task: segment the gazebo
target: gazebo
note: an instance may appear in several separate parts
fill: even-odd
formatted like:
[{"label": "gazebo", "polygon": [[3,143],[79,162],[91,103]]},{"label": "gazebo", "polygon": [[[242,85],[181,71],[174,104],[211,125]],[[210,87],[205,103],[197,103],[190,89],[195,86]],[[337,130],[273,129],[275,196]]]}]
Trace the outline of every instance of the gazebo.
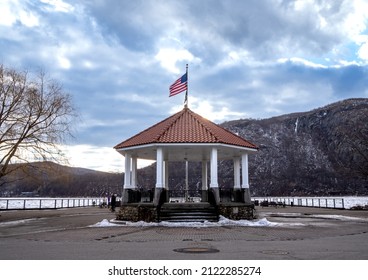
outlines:
[{"label": "gazebo", "polygon": [[[170,201],[167,192],[170,188],[169,181],[169,161],[193,161],[202,163],[201,177],[202,193],[200,201],[215,206],[219,214],[237,219],[248,218],[253,215],[251,199],[249,190],[248,155],[256,152],[259,148],[250,142],[195,113],[186,106],[182,110],[115,146],[116,150],[125,157],[124,185],[122,195],[122,205],[117,218],[128,220],[137,220],[142,219],[148,221],[159,220],[161,206]],[[137,185],[137,159],[146,159],[156,161],[156,181],[154,187],[154,191],[149,199],[144,201],[139,193]],[[220,195],[218,179],[218,164],[219,160],[232,160],[234,168],[234,184],[231,199],[224,200]]]}]

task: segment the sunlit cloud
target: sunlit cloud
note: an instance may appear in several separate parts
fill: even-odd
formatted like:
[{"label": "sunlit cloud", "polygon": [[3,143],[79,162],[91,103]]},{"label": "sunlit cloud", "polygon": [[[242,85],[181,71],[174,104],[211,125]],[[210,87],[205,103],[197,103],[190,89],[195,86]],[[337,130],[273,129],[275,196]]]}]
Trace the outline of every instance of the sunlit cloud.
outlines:
[{"label": "sunlit cloud", "polygon": [[[219,123],[228,120],[240,118],[244,117],[245,115],[244,113],[231,110],[222,102],[211,102],[211,100],[207,100],[193,96],[188,97],[188,106],[191,110],[200,115],[213,122]],[[183,109],[183,105],[175,105],[169,112],[173,114]]]},{"label": "sunlit cloud", "polygon": [[324,69],[328,68],[328,66],[321,64],[312,62],[305,59],[296,57],[291,57],[293,58],[283,58],[276,60],[280,63],[290,62],[296,64],[300,64],[304,65],[308,67],[315,68],[324,68]]},{"label": "sunlit cloud", "polygon": [[[65,156],[68,161],[69,165],[75,167],[87,167],[95,170],[114,173],[120,173],[124,171],[124,166],[125,164],[124,157],[120,154],[112,147],[106,147],[87,145],[69,145],[67,146],[63,146],[63,151]],[[146,160],[138,159],[138,169],[152,164],[152,161]]]},{"label": "sunlit cloud", "polygon": [[28,10],[23,6],[21,2],[17,1],[5,0],[0,2],[0,8],[1,13],[0,18],[0,25],[4,25],[10,27],[18,22],[19,22],[29,28],[34,27],[39,25],[39,20],[37,15],[33,12]]},{"label": "sunlit cloud", "polygon": [[49,5],[48,8],[49,11],[64,12],[72,12],[74,11],[74,7],[71,5],[61,0],[40,0],[40,2],[44,3]]},{"label": "sunlit cloud", "polygon": [[169,72],[177,74],[182,72],[183,70],[178,68],[177,63],[180,62],[190,62],[194,60],[195,58],[188,50],[182,49],[164,48],[159,50],[155,57],[160,63],[162,67],[169,71]]}]

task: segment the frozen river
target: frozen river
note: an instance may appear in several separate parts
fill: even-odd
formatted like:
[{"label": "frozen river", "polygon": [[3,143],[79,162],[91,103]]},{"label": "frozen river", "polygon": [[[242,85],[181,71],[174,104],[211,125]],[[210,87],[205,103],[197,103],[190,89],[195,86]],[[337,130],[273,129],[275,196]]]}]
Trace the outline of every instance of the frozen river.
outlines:
[{"label": "frozen river", "polygon": [[[83,207],[96,205],[97,206],[105,200],[101,197],[92,197],[86,198],[82,197],[58,198],[36,197],[18,197],[16,198],[0,198],[0,210],[34,209],[53,209],[62,208]],[[328,208],[350,209],[357,206],[368,206],[368,196],[340,196],[338,197],[253,197],[251,200],[261,202],[267,200],[268,202],[285,203],[285,205]]]},{"label": "frozen river", "polygon": [[287,205],[301,206],[314,207],[331,208],[350,209],[357,206],[368,206],[368,196],[339,196],[337,197],[253,197],[252,200],[254,201],[258,200],[260,202],[264,201],[280,203],[284,203]]},{"label": "frozen river", "polygon": [[93,197],[85,198],[81,197],[69,198],[57,198],[35,197],[31,197],[23,198],[18,197],[16,198],[0,198],[0,210],[7,210],[30,209],[54,209],[61,208],[84,207],[88,206],[99,205],[103,200],[103,198],[97,197]]}]

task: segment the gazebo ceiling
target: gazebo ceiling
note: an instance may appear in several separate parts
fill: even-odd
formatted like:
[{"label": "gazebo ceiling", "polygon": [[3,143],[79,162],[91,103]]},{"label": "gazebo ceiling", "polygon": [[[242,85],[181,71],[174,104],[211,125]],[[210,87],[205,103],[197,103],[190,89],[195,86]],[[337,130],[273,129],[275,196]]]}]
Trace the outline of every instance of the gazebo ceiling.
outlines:
[{"label": "gazebo ceiling", "polygon": [[133,155],[143,159],[156,159],[156,147],[164,147],[164,156],[166,160],[173,161],[180,161],[186,159],[195,161],[199,160],[208,159],[209,152],[213,146],[218,149],[218,155],[219,159],[225,159],[240,156],[244,151],[253,152],[257,151],[258,147],[250,142],[227,130],[195,113],[185,106],[181,111],[154,125],[117,145],[114,148],[123,155],[128,152]]}]

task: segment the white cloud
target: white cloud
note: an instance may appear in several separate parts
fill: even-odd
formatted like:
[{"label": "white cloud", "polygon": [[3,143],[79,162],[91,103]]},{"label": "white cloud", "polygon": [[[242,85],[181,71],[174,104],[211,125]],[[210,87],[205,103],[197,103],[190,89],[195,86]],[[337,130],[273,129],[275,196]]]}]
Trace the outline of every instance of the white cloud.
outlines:
[{"label": "white cloud", "polygon": [[39,20],[37,15],[31,11],[27,10],[24,6],[22,2],[9,0],[3,0],[0,4],[0,25],[8,26],[9,27],[13,25],[18,21],[22,24],[28,27],[34,27],[39,25]]},{"label": "white cloud", "polygon": [[353,39],[367,29],[366,23],[368,18],[368,2],[365,0],[356,0],[350,2],[351,5],[350,10],[344,22],[343,23],[344,29],[343,31],[347,33],[349,37]]},{"label": "white cloud", "polygon": [[358,55],[360,59],[365,60],[367,63],[368,61],[368,36],[365,36],[365,40],[360,46],[359,51],[358,49],[357,55]]},{"label": "white cloud", "polygon": [[[226,104],[222,102],[212,102],[208,99],[204,99],[193,96],[188,96],[188,106],[191,110],[205,118],[213,122],[217,123],[236,118],[240,118],[245,116],[245,113],[241,112],[236,112],[230,109],[229,110],[230,104]],[[173,107],[169,113],[173,114],[183,109],[182,105],[178,105]]]},{"label": "white cloud", "polygon": [[19,16],[20,22],[23,24],[28,27],[34,27],[39,25],[39,21],[38,17],[31,12],[27,11],[20,11]]},{"label": "white cloud", "polygon": [[68,160],[70,165],[74,167],[83,167],[101,171],[114,172],[122,172],[122,167],[124,162],[124,158],[117,152],[111,147],[103,147],[88,145],[75,145],[73,146],[64,146],[64,152]]},{"label": "white cloud", "polygon": [[367,30],[368,14],[368,2],[365,0],[356,0],[351,2],[351,8],[347,16],[342,24],[341,30],[351,42],[355,43],[358,47],[357,55],[359,59],[368,60],[368,49],[367,45],[368,39],[366,34]]},{"label": "white cloud", "polygon": [[[0,25],[8,26],[12,26],[16,21],[17,17],[11,11],[11,0],[0,1],[0,9],[1,13],[0,20]],[[14,5],[14,2],[13,3]]]},{"label": "white cloud", "polygon": [[40,0],[41,2],[49,5],[48,9],[49,11],[64,12],[72,12],[74,11],[74,7],[71,5],[61,0]]},{"label": "white cloud", "polygon": [[155,57],[160,63],[162,67],[173,73],[178,74],[184,71],[182,70],[184,69],[180,69],[175,65],[179,62],[191,62],[196,59],[195,58],[188,50],[184,49],[167,48],[163,48],[158,51],[158,52]]},{"label": "white cloud", "polygon": [[[124,172],[124,157],[111,147],[105,147],[89,145],[70,145],[62,147],[64,153],[68,160],[70,166],[75,167],[82,167],[100,171],[109,172],[119,173]],[[138,169],[152,164],[152,161],[146,160],[138,159]]]},{"label": "white cloud", "polygon": [[60,55],[59,55],[56,57],[60,67],[64,69],[68,69],[72,67],[70,60],[64,56]]},{"label": "white cloud", "polygon": [[280,63],[285,63],[289,61],[295,64],[300,64],[304,65],[308,67],[315,68],[324,68],[324,69],[328,68],[328,67],[322,64],[311,62],[313,61],[309,61],[306,59],[301,58],[297,57],[294,57],[290,58],[281,58],[276,61]]}]

